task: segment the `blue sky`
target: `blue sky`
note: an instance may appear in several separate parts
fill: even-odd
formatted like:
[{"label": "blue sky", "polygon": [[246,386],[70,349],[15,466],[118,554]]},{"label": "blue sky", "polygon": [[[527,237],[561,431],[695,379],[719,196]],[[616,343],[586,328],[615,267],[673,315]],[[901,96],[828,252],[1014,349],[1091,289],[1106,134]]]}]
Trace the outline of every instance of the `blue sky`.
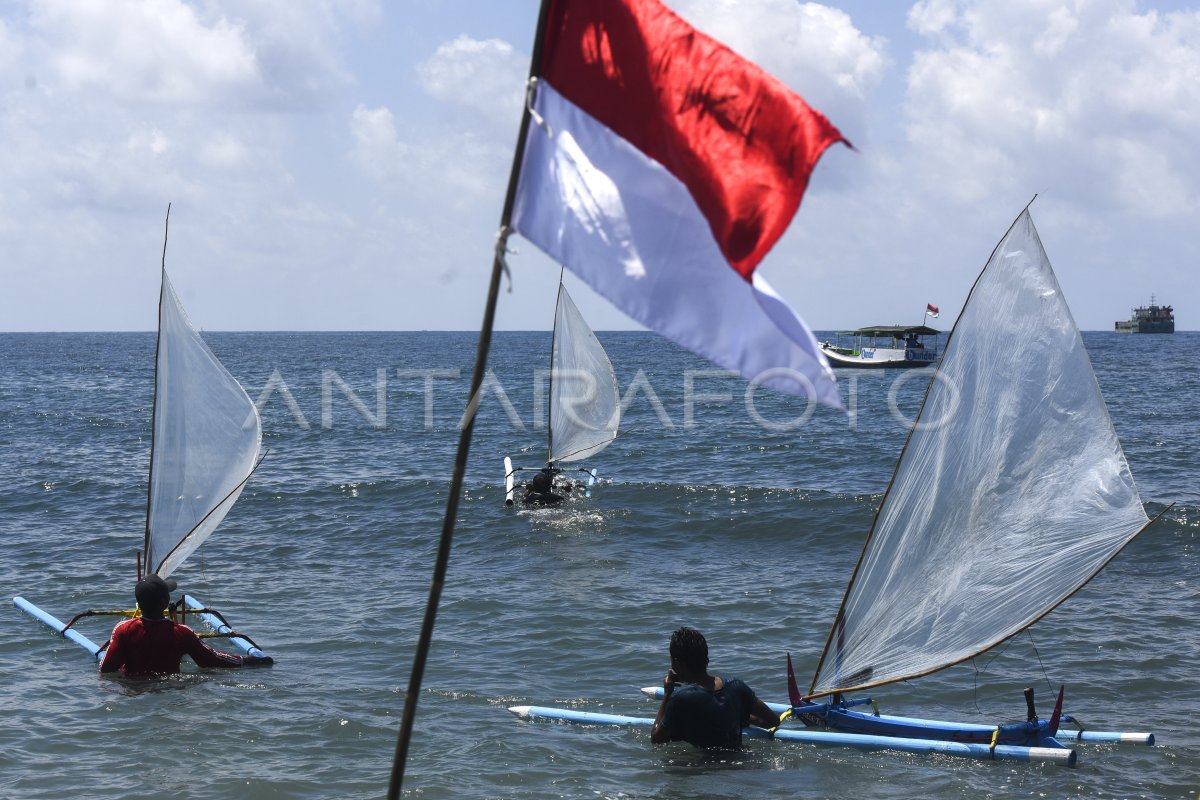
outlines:
[{"label": "blue sky", "polygon": [[[538,7],[534,0],[205,0],[4,0],[0,13],[0,331],[150,330],[154,326],[164,211],[173,204],[167,266],[195,324],[209,330],[401,330],[478,328]],[[774,73],[830,117],[858,149],[832,148],[818,166],[798,216],[760,270],[815,330],[920,321],[926,301],[941,307],[947,328],[996,242],[1035,192],[1034,218],[1080,328],[1105,330],[1152,294],[1176,307],[1179,329],[1200,329],[1200,10],[1193,4],[1112,0],[1015,0],[797,3],[792,0],[669,0],[682,16]],[[558,268],[516,238],[512,292],[501,295],[497,324],[502,329],[549,329]],[[637,327],[625,316],[568,278],[582,314],[599,330]]]}]

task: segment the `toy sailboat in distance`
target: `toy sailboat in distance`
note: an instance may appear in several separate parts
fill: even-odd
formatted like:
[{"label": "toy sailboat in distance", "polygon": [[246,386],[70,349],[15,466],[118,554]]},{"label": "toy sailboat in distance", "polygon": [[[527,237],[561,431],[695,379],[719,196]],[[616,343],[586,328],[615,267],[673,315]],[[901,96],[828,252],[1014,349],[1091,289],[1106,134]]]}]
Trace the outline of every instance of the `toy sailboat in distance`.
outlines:
[{"label": "toy sailboat in distance", "polygon": [[[514,472],[535,468],[550,482],[550,488],[568,492],[576,488],[577,483],[569,480],[560,464],[579,461],[600,452],[616,438],[621,418],[621,401],[615,373],[606,352],[570,297],[560,275],[560,279],[552,340],[549,397],[547,463],[543,468],[513,467],[510,457],[505,457],[505,504],[511,506],[516,502]],[[572,470],[583,473],[583,493],[589,497],[597,476],[597,470],[577,467]]]},{"label": "toy sailboat in distance", "polygon": [[[161,279],[149,474],[144,541],[145,574],[169,579],[222,522],[260,462],[261,424],[257,408],[239,383],[212,353],[188,318],[165,271],[165,243]],[[137,611],[84,611],[65,624],[20,596],[15,598],[14,604],[99,658],[103,649],[73,627],[78,619],[96,615],[137,616]],[[191,610],[212,626],[217,634],[250,655],[266,655],[246,636],[234,633],[222,616],[186,594],[177,606],[183,615]],[[139,560],[138,579],[143,576]]]},{"label": "toy sailboat in distance", "polygon": [[257,464],[261,443],[261,424],[257,409],[243,388],[213,354],[188,319],[164,269],[162,279],[153,425],[144,547],[145,573],[168,579],[215,530],[236,501]]}]

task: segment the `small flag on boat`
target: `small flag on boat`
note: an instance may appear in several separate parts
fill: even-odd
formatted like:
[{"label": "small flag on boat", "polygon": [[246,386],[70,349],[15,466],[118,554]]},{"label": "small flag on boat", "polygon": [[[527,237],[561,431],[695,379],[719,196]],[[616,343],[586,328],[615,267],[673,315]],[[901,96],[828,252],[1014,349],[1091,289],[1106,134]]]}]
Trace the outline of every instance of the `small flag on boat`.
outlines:
[{"label": "small flag on boat", "polygon": [[927,308],[926,315],[935,318],[939,318],[939,307],[927,303]]},{"label": "small flag on boat", "polygon": [[760,384],[842,409],[833,373],[809,327],[755,270],[792,221],[819,156],[836,141],[850,145],[833,125],[781,82],[691,26],[656,0],[547,0],[550,4],[533,70],[530,126],[512,218],[512,228],[569,269],[631,317],[673,341]]}]

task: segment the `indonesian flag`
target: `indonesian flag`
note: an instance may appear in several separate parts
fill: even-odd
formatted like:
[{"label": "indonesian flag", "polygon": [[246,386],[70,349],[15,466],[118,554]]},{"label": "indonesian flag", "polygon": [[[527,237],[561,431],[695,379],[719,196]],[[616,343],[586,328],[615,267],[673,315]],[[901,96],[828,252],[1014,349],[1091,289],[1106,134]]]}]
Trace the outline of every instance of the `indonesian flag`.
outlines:
[{"label": "indonesian flag", "polygon": [[926,314],[934,318],[939,318],[939,308],[931,304],[927,304],[927,309]]},{"label": "indonesian flag", "polygon": [[779,81],[690,25],[655,0],[546,0],[549,4],[540,55],[533,108],[511,227],[573,272],[634,319],[675,342],[762,385],[843,408],[832,371],[809,328],[755,270],[796,213],[812,169],[827,146],[844,139],[837,128]]}]

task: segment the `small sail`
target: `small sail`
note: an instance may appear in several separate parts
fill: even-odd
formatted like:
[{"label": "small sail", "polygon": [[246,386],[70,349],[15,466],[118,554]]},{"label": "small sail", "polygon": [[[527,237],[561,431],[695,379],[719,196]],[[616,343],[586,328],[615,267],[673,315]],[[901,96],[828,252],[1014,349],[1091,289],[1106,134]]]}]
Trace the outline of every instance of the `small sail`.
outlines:
[{"label": "small sail", "polygon": [[574,304],[565,287],[560,281],[552,345],[549,409],[549,461],[553,463],[575,461],[599,452],[616,437],[620,420],[620,396],[613,367],[599,341]]},{"label": "small sail", "polygon": [[236,500],[255,465],[261,445],[261,425],[255,405],[234,377],[225,369],[191,325],[164,270],[160,306],[153,436],[145,549],[147,571],[166,578],[216,529]]},{"label": "small sail", "polygon": [[975,656],[1028,627],[1080,588],[1149,523],[1078,331],[1027,210],[1018,217],[981,273],[954,329],[839,611],[813,682],[812,696],[924,675]]}]

